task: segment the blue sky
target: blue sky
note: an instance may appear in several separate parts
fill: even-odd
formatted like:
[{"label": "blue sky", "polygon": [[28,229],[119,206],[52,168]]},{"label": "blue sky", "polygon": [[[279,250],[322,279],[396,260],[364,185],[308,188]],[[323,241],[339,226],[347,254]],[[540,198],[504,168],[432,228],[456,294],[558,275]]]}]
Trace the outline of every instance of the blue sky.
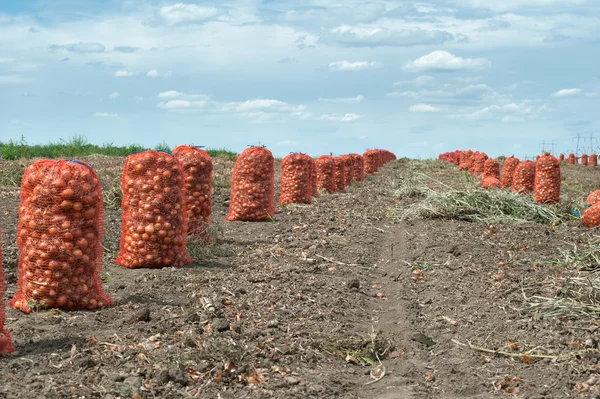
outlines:
[{"label": "blue sky", "polygon": [[599,136],[597,116],[600,105],[600,3],[596,0],[485,0],[393,1],[276,0],[202,1],[33,0],[0,2],[0,141],[24,137],[32,144],[84,134],[92,143],[139,144],[151,147],[163,141],[172,146],[187,143],[240,151],[249,144],[264,143],[278,156],[294,151],[318,154],[360,152],[373,147],[387,148],[401,157],[434,157],[441,152],[470,147],[492,155],[532,156],[540,151],[540,143],[555,141],[555,152],[575,150],[574,134]]}]

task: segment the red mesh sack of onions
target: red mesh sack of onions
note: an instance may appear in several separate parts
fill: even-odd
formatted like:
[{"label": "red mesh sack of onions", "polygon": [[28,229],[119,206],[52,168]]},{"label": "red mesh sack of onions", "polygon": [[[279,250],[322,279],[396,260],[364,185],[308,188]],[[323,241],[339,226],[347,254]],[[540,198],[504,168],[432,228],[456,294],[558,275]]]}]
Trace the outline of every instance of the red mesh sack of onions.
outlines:
[{"label": "red mesh sack of onions", "polygon": [[598,166],[598,161],[597,154],[591,154],[589,157],[588,161],[588,165],[591,166]]},{"label": "red mesh sack of onions", "polygon": [[566,163],[569,164],[574,165],[578,164],[578,160],[574,153],[570,153],[567,159]]},{"label": "red mesh sack of onions", "polygon": [[284,204],[297,203],[308,204],[312,204],[312,182],[311,157],[305,154],[297,153],[292,153],[283,158],[281,162],[280,197],[279,203]]},{"label": "red mesh sack of onions", "polygon": [[538,159],[536,166],[534,189],[534,200],[540,203],[556,203],[561,201],[560,195],[561,181],[561,175],[560,164],[557,158],[549,154],[544,154]]},{"label": "red mesh sack of onions", "polygon": [[334,173],[335,191],[338,192],[345,192],[345,178],[346,174],[345,169],[345,163],[342,157],[333,157],[334,165],[335,165],[334,169]]},{"label": "red mesh sack of onions", "polygon": [[342,159],[344,163],[344,183],[346,187],[352,185],[352,183],[354,175],[353,165],[353,161],[351,156],[347,154],[341,156]]},{"label": "red mesh sack of onions", "polygon": [[600,203],[596,203],[591,206],[585,210],[582,216],[582,222],[588,227],[596,227],[600,225]]},{"label": "red mesh sack of onions", "polygon": [[104,293],[100,278],[103,250],[101,243],[104,231],[102,190],[96,173],[89,165],[79,161],[53,160],[40,160],[29,166],[26,170],[22,180],[17,241],[19,255],[17,292],[8,305],[29,314],[36,306],[43,308],[57,308],[67,310],[92,310],[112,305],[112,299]]},{"label": "red mesh sack of onions", "polygon": [[353,167],[353,179],[360,182],[364,181],[364,162],[363,157],[359,154],[354,153],[350,155],[352,159]]},{"label": "red mesh sack of onions", "polygon": [[466,170],[468,171],[470,166],[473,154],[473,150],[467,150],[460,153],[459,162],[459,170]]},{"label": "red mesh sack of onions", "polygon": [[588,155],[586,154],[582,154],[581,159],[581,165],[584,166],[588,166]]},{"label": "red mesh sack of onions", "polygon": [[483,177],[484,179],[490,177],[492,177],[498,180],[500,180],[500,167],[499,162],[495,159],[487,159],[484,163],[484,170]]},{"label": "red mesh sack of onions", "polygon": [[559,161],[562,162],[565,160],[565,156],[562,152],[559,156]]},{"label": "red mesh sack of onions", "polygon": [[596,203],[600,202],[600,190],[596,190],[591,193],[590,193],[585,202],[588,204],[592,205]]},{"label": "red mesh sack of onions", "polygon": [[316,161],[311,157],[309,157],[310,167],[311,190],[312,194],[311,195],[315,197],[319,197],[320,195],[318,190],[317,179],[317,174]]},{"label": "red mesh sack of onions", "polygon": [[323,155],[318,158],[315,162],[316,169],[317,175],[316,182],[317,180],[317,188],[326,190],[330,194],[336,192],[335,173],[335,163],[332,157]]},{"label": "red mesh sack of onions", "polygon": [[364,174],[371,174],[377,171],[379,166],[378,164],[379,156],[379,151],[375,150],[368,150],[363,154],[364,164]]},{"label": "red mesh sack of onions", "polygon": [[274,158],[271,151],[263,147],[249,147],[242,152],[235,163],[231,180],[231,191],[229,211],[226,221],[260,221],[271,220],[276,212],[274,201]]},{"label": "red mesh sack of onions", "polygon": [[536,164],[532,161],[524,161],[519,163],[515,169],[513,176],[513,180],[512,191],[521,194],[525,194],[533,192],[534,188],[535,176]]},{"label": "red mesh sack of onions", "polygon": [[471,167],[470,173],[475,176],[480,176],[483,174],[484,170],[484,166],[485,162],[488,158],[488,157],[485,153],[475,152],[473,156],[473,161]]},{"label": "red mesh sack of onions", "polygon": [[501,188],[508,188],[512,186],[513,182],[513,178],[514,172],[516,168],[520,162],[518,158],[512,156],[507,158],[506,158],[503,164],[501,177]]},{"label": "red mesh sack of onions", "polygon": [[488,176],[483,179],[481,184],[483,189],[496,188],[500,188],[501,183],[499,179],[493,176]]},{"label": "red mesh sack of onions", "polygon": [[[0,244],[0,355],[8,354],[14,352],[14,347],[8,330],[4,328],[5,318],[5,311],[3,299],[4,294],[6,285],[5,281],[3,277],[2,268],[2,249]],[[1,228],[0,230],[0,242],[1,240]]]},{"label": "red mesh sack of onions", "polygon": [[123,173],[121,186],[123,193],[120,250],[114,262],[128,268],[147,268],[178,267],[193,263],[186,250],[188,226],[187,222],[186,203],[183,186],[184,174],[181,162],[171,154],[161,151],[148,150],[127,156]]},{"label": "red mesh sack of onions", "polygon": [[201,148],[194,146],[183,145],[175,148],[172,153],[180,162],[183,169],[183,190],[186,200],[186,207],[188,230],[188,236],[200,238],[206,241],[210,241],[208,230],[211,224],[212,201],[213,165],[212,159],[208,153]]}]

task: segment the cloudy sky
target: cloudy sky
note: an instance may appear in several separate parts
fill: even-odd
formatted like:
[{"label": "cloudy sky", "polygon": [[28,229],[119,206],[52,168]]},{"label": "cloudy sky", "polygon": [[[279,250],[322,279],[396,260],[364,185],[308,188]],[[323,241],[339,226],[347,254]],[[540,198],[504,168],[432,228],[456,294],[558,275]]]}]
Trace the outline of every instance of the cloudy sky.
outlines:
[{"label": "cloudy sky", "polygon": [[32,144],[84,134],[92,143],[139,144],[151,147],[163,141],[172,146],[185,143],[242,151],[248,144],[265,144],[278,156],[296,150],[313,154],[359,152],[376,147],[390,149],[400,156],[432,157],[443,151],[466,148],[484,150],[491,156],[506,155],[531,156],[540,151],[542,141],[555,143],[556,152],[575,150],[575,134],[600,136],[597,117],[600,106],[600,3],[596,0],[442,0],[422,1],[288,0],[188,1],[184,3],[150,0],[128,1],[33,0],[0,2],[0,141],[24,137]]}]

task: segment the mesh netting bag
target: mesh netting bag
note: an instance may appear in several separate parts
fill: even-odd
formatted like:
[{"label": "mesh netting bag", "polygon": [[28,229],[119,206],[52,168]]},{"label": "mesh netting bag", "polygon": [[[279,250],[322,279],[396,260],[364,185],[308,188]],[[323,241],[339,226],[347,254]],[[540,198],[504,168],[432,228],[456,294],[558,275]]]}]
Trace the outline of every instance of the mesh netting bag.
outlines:
[{"label": "mesh netting bag", "polygon": [[181,162],[171,154],[161,151],[148,150],[130,155],[126,159],[121,184],[123,195],[121,207],[122,211],[120,250],[114,262],[128,268],[147,268],[178,267],[193,263],[186,250],[188,227],[187,223],[186,202],[183,186],[184,175]]},{"label": "mesh netting bag", "polygon": [[305,204],[311,204],[313,194],[311,162],[312,158],[306,154],[296,153],[292,153],[283,158],[281,165],[280,196],[279,201],[280,204],[300,203]]},{"label": "mesh netting bag", "polygon": [[588,155],[586,154],[582,154],[581,157],[581,165],[584,166],[588,166]]},{"label": "mesh netting bag", "polygon": [[199,147],[188,145],[182,145],[175,148],[172,153],[180,162],[183,169],[183,182],[184,193],[186,200],[186,209],[188,228],[188,235],[202,239],[206,241],[210,241],[210,235],[208,231],[211,224],[212,201],[213,167],[212,157],[206,151]]},{"label": "mesh netting bag", "polygon": [[490,177],[492,177],[498,180],[500,180],[500,167],[499,162],[495,159],[487,159],[484,163],[484,168],[483,177],[484,179]]},{"label": "mesh netting bag", "polygon": [[592,154],[589,156],[588,165],[591,166],[598,166],[598,161],[597,154]]},{"label": "mesh netting bag", "polygon": [[459,170],[466,170],[468,171],[471,165],[472,160],[473,152],[472,150],[465,150],[467,151],[463,151],[460,155],[459,162]]},{"label": "mesh netting bag", "polygon": [[578,164],[578,160],[574,153],[570,153],[567,159],[566,163],[569,164],[574,165]]},{"label": "mesh netting bag", "polygon": [[346,174],[345,169],[345,164],[344,160],[340,157],[333,157],[334,165],[334,174],[335,192],[345,192],[345,178]]},{"label": "mesh netting bag", "polygon": [[363,154],[364,166],[364,174],[371,174],[377,171],[379,166],[378,164],[379,160],[379,152],[376,150],[368,150]]},{"label": "mesh netting bag", "polygon": [[333,193],[336,191],[335,174],[335,162],[331,156],[322,155],[315,162],[316,169],[317,175],[316,180],[318,189],[323,189],[327,191],[327,193]]},{"label": "mesh netting bag", "polygon": [[263,147],[249,147],[242,152],[235,163],[231,180],[231,192],[229,210],[226,220],[231,221],[262,221],[271,220],[276,212],[274,202],[274,158],[271,151]]},{"label": "mesh netting bag", "polygon": [[[4,294],[6,285],[3,275],[2,268],[2,249],[0,244],[0,356],[14,352],[14,348],[9,331],[4,327],[5,319],[5,311],[3,299]],[[0,242],[2,231],[0,227]]]},{"label": "mesh netting bag", "polygon": [[352,159],[353,167],[353,179],[360,182],[364,181],[364,164],[363,157],[359,154],[354,153],[350,155]]},{"label": "mesh netting bag", "polygon": [[512,186],[513,182],[514,171],[520,162],[518,158],[512,156],[507,158],[506,158],[503,164],[501,177],[501,188],[508,188]]},{"label": "mesh netting bag", "polygon": [[102,266],[104,224],[102,191],[95,171],[87,164],[79,161],[55,160],[40,160],[28,167],[22,179],[17,240],[19,257],[18,268],[18,285],[16,294],[9,302],[10,306],[30,314],[33,309],[56,308],[67,310],[92,310],[112,305],[112,299],[104,293],[100,277]]},{"label": "mesh netting bag", "polygon": [[484,177],[481,184],[483,188],[487,189],[494,188],[500,188],[501,183],[499,179],[493,176]]},{"label": "mesh netting bag", "polygon": [[591,193],[590,193],[586,199],[586,204],[588,204],[592,205],[596,203],[600,202],[600,190],[596,190]]},{"label": "mesh netting bag", "polygon": [[513,180],[512,191],[521,194],[525,194],[533,192],[534,188],[535,175],[536,165],[533,161],[524,161],[519,163],[515,169],[513,176]]},{"label": "mesh netting bag", "polygon": [[560,164],[557,158],[549,154],[544,154],[538,159],[536,166],[534,188],[534,200],[540,203],[556,203],[561,201],[560,195],[561,183],[561,173]]},{"label": "mesh netting bag", "polygon": [[344,183],[346,187],[352,185],[352,183],[354,175],[353,165],[353,161],[351,156],[347,154],[341,156],[342,159],[344,163]]},{"label": "mesh netting bag", "polygon": [[585,210],[582,216],[582,222],[588,227],[596,227],[600,225],[600,203],[596,203],[591,206]]},{"label": "mesh netting bag", "polygon": [[319,197],[320,195],[318,190],[317,179],[317,173],[316,162],[313,158],[309,156],[310,168],[311,190],[312,194],[310,194],[314,197]]},{"label": "mesh netting bag", "polygon": [[473,160],[471,166],[470,173],[475,176],[480,176],[483,174],[484,170],[484,166],[485,162],[488,158],[488,157],[485,153],[475,152],[473,155]]}]

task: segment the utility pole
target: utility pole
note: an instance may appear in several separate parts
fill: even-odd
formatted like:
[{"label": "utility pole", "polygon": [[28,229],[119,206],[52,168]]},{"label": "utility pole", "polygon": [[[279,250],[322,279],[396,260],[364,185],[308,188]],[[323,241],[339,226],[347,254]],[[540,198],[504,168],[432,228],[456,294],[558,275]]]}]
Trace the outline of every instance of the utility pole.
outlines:
[{"label": "utility pole", "polygon": [[577,133],[576,137],[573,138],[574,141],[576,141],[576,148],[575,155],[578,156],[580,155],[580,141],[582,138],[580,135],[580,133]]},{"label": "utility pole", "polygon": [[587,138],[585,139],[589,140],[589,153],[591,154],[595,152],[594,142],[598,142],[596,141],[598,140],[593,137],[593,133],[590,133],[590,136]]},{"label": "utility pole", "polygon": [[552,143],[547,143],[544,141],[542,141],[542,143],[540,145],[541,148],[543,153],[548,152],[547,149],[549,145],[550,148],[550,153],[553,154],[554,154],[554,141],[550,142]]}]

